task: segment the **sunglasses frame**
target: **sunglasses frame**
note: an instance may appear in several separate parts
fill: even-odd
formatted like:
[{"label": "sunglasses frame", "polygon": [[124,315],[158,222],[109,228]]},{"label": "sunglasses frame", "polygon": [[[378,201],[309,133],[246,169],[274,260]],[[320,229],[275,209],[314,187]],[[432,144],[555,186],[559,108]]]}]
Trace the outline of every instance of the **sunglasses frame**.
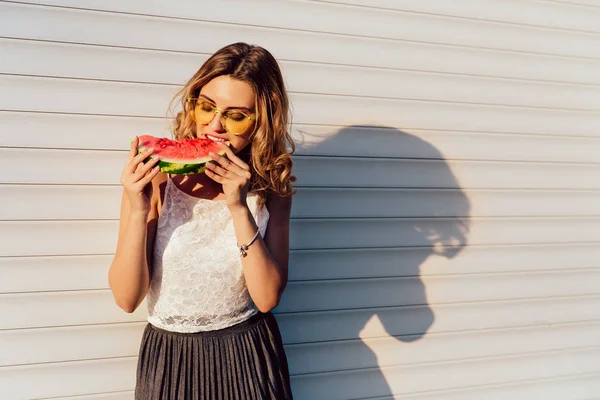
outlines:
[{"label": "sunglasses frame", "polygon": [[[214,106],[209,102],[199,98],[195,97],[188,97],[187,100],[188,109],[190,110],[191,118],[196,121],[195,117],[195,113],[192,109],[192,106],[195,106],[198,102],[198,100],[207,104],[211,104],[212,110],[214,112],[213,119],[217,112],[220,116],[222,124],[226,131],[237,136],[243,135],[246,131],[239,133],[231,132],[227,127],[226,121],[229,116],[227,115],[229,111]],[[240,110],[236,112],[241,114],[245,116],[247,120],[255,121],[257,117],[257,113],[253,113],[248,116],[248,113]]]}]

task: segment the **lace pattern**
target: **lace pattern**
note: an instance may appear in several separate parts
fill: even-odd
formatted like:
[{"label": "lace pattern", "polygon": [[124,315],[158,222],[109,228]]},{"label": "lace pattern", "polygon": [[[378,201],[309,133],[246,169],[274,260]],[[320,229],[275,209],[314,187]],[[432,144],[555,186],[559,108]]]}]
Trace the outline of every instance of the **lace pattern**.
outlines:
[{"label": "lace pattern", "polygon": [[[150,287],[147,295],[148,321],[161,329],[188,333],[221,329],[246,320],[258,311],[249,295],[243,274],[232,218],[224,200],[210,200],[193,197],[180,190],[169,177],[166,185],[164,202],[158,222],[153,255],[153,267]],[[258,196],[251,192],[247,198],[248,205],[262,236],[265,235],[269,214],[266,206],[259,210],[257,204]]]}]

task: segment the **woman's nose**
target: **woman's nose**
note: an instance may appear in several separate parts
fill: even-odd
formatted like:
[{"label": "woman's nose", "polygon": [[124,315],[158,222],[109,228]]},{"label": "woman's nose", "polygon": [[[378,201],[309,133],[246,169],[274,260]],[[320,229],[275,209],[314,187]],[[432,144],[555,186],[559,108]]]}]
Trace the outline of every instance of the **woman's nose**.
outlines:
[{"label": "woman's nose", "polygon": [[222,123],[222,118],[221,114],[217,111],[214,116],[213,118],[208,125],[214,132],[224,132],[223,124]]}]

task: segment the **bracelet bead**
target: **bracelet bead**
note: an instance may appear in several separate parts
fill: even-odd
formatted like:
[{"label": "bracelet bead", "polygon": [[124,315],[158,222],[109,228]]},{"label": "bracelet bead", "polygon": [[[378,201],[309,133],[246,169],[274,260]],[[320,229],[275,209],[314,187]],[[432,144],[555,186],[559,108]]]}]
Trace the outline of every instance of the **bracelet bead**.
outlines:
[{"label": "bracelet bead", "polygon": [[247,254],[247,252],[246,252],[251,245],[252,245],[259,235],[260,234],[260,230],[258,228],[257,231],[255,235],[251,241],[247,244],[239,245],[240,257],[245,257]]}]

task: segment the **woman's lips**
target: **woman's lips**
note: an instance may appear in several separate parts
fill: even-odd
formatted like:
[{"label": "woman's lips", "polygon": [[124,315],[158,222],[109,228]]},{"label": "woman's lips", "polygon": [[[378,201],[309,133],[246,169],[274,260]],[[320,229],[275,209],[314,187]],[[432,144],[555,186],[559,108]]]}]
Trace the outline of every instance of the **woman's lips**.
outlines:
[{"label": "woman's lips", "polygon": [[224,143],[229,141],[225,138],[211,135],[205,134],[204,137],[209,139],[215,142],[220,142]]}]

